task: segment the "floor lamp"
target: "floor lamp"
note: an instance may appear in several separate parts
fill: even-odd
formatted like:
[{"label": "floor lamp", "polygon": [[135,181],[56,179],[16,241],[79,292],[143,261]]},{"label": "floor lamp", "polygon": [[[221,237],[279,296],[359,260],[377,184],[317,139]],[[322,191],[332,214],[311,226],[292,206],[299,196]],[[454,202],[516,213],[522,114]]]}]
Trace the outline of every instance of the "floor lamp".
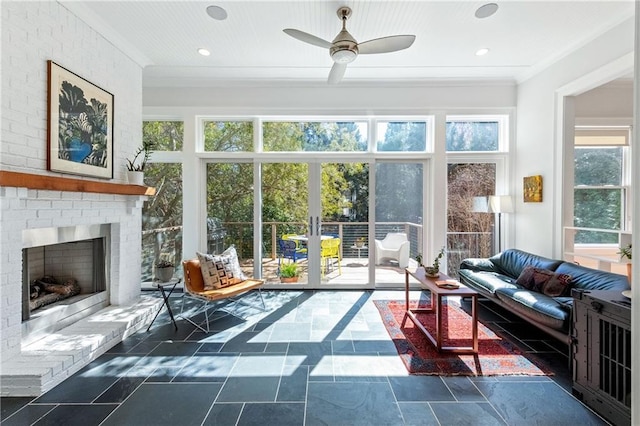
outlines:
[{"label": "floor lamp", "polygon": [[501,217],[502,213],[509,213],[513,212],[513,208],[512,197],[507,195],[500,195],[498,196],[489,196],[488,199],[489,212],[497,214],[498,218],[498,252],[502,252],[502,241],[501,232],[502,228],[501,221]]}]

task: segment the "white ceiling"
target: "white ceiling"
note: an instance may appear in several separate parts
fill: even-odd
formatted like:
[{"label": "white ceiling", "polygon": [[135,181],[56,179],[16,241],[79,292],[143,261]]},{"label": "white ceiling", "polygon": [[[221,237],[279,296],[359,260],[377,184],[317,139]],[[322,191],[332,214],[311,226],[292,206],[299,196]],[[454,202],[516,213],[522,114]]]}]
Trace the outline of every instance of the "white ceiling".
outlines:
[{"label": "white ceiling", "polygon": [[[361,55],[349,65],[341,85],[355,82],[429,81],[453,79],[523,80],[634,14],[634,1],[505,1],[488,0],[488,1],[394,1],[369,0],[330,1],[289,0],[289,1],[59,1],[144,67],[144,87],[264,83],[324,82],[333,63],[326,49],[307,44],[286,35],[282,30],[291,27],[331,41],[340,30],[340,22],[335,11],[345,4],[354,10],[346,28],[359,42],[395,34],[416,34],[416,42],[408,50],[377,55]],[[478,7],[490,1],[496,1],[500,9],[491,17],[479,19],[473,15]],[[220,22],[205,14],[207,5],[223,6],[229,17]],[[200,56],[196,50],[203,46],[211,51],[211,57]],[[482,46],[492,50],[480,58],[474,54]]]}]

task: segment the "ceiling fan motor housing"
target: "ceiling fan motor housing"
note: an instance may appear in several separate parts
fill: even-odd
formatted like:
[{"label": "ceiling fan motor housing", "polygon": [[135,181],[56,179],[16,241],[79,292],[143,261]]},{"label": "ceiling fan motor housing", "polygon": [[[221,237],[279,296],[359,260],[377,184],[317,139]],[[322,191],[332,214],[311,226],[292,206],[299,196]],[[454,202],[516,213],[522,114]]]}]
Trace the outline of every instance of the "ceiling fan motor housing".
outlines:
[{"label": "ceiling fan motor housing", "polygon": [[357,57],[358,53],[357,42],[346,29],[343,29],[335,38],[332,43],[332,47],[330,49],[330,55],[335,63],[350,63]]}]

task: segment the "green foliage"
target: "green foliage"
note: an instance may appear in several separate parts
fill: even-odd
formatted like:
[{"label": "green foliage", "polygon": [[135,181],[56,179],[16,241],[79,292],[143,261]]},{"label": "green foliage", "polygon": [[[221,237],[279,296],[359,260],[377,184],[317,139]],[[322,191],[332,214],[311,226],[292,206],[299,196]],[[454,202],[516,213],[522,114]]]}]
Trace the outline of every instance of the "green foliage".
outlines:
[{"label": "green foliage", "polygon": [[632,259],[632,244],[630,244],[625,247],[621,247],[619,252],[618,253],[621,257],[622,258],[626,258],[630,260]]},{"label": "green foliage", "polygon": [[282,263],[280,266],[280,276],[284,278],[288,278],[295,277],[299,276],[299,271],[298,264],[295,262],[290,262],[288,263]]},{"label": "green foliage", "polygon": [[221,122],[209,121],[204,123],[204,147],[206,151],[219,152],[253,152],[253,123],[250,121],[239,121]]},{"label": "green foliage", "polygon": [[180,151],[183,147],[183,140],[184,126],[183,122],[177,121],[145,121],[143,124],[143,142],[154,147],[154,150],[161,151]]},{"label": "green foliage", "polygon": [[426,122],[388,122],[383,140],[378,142],[377,146],[377,150],[381,152],[403,152],[424,151],[426,148]]},{"label": "green foliage", "polygon": [[574,156],[575,178],[575,185],[603,186],[606,185],[620,185],[622,177],[622,147],[610,147],[606,148],[576,148]]},{"label": "green foliage", "polygon": [[[148,139],[143,139],[143,143],[136,151],[132,159],[127,159],[127,169],[130,171],[144,171],[153,149],[153,143]],[[138,161],[139,157],[142,160]]]},{"label": "green foliage", "polygon": [[[611,189],[606,189],[600,188],[596,189],[576,188],[574,191],[574,226],[580,227],[617,230],[621,229],[621,210],[622,206],[621,197],[621,190],[617,188]],[[617,243],[617,235],[609,233],[587,232],[579,231],[576,235],[576,243]]]},{"label": "green foliage", "polygon": [[497,121],[483,122],[459,122],[447,122],[446,127],[446,147],[447,151],[497,151],[499,139],[499,124]]}]

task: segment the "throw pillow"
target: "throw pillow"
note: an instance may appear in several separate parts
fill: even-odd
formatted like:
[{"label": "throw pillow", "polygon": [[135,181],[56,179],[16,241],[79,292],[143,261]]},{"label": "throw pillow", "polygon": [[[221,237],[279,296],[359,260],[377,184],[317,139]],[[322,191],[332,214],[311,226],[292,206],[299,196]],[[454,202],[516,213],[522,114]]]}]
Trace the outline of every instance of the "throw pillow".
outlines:
[{"label": "throw pillow", "polygon": [[204,290],[213,290],[222,288],[222,284],[217,268],[216,263],[216,259],[218,256],[196,252],[198,258],[200,263],[200,268],[202,273],[204,285]]},{"label": "throw pillow", "polygon": [[219,289],[246,280],[247,278],[240,268],[239,261],[235,247],[232,245],[219,255],[204,254],[197,252],[198,259],[199,259],[203,277],[205,290],[210,290]]},{"label": "throw pillow", "polygon": [[570,294],[572,277],[567,274],[556,274],[543,286],[543,293],[548,296],[552,297],[556,297],[567,296]]},{"label": "throw pillow", "polygon": [[551,297],[565,296],[569,294],[571,286],[571,276],[566,274],[557,274],[552,271],[540,268],[536,268],[532,266],[525,267],[516,281],[517,284],[527,289],[544,294]]}]

